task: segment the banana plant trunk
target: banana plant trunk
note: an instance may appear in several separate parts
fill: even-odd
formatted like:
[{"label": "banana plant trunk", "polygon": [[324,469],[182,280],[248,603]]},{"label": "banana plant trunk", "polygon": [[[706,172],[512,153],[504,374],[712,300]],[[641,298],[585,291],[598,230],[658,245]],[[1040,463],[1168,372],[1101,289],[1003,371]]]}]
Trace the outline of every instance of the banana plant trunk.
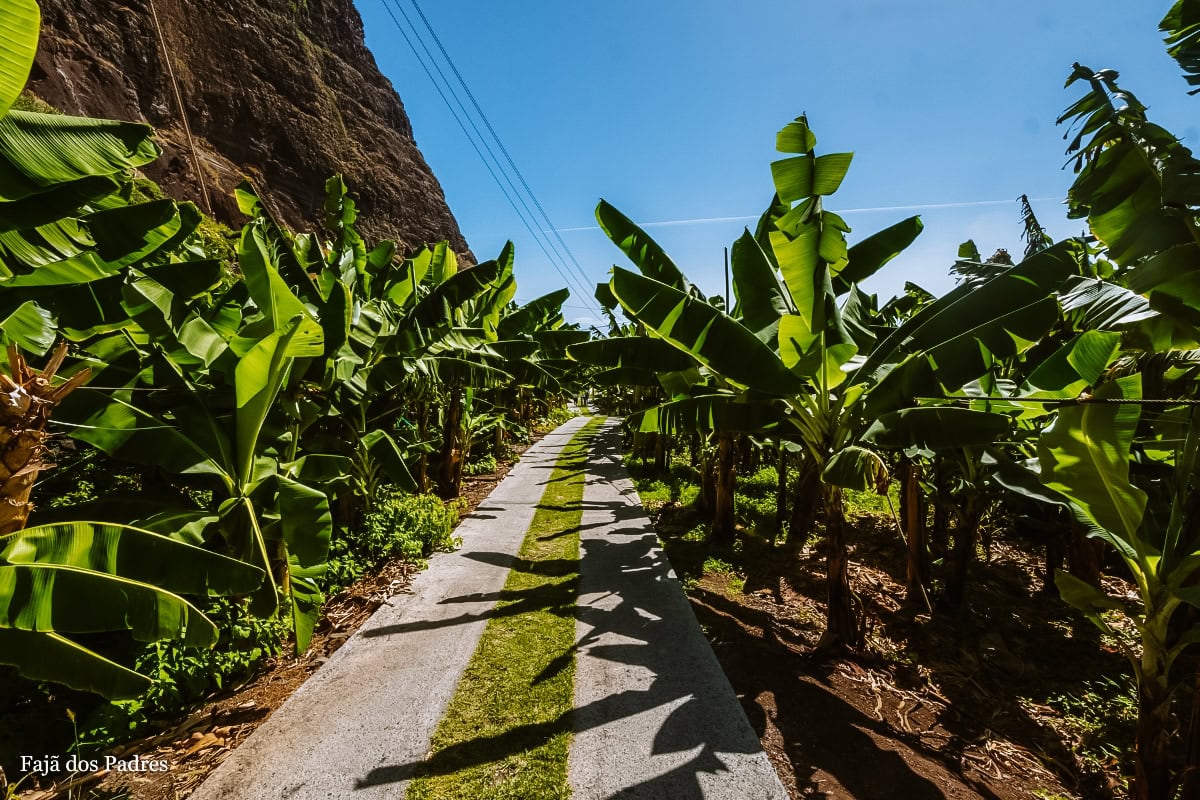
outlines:
[{"label": "banana plant trunk", "polygon": [[1191,716],[1186,741],[1186,758],[1184,764],[1183,779],[1180,800],[1200,800],[1200,668],[1193,668]]},{"label": "banana plant trunk", "polygon": [[735,539],[735,516],[734,511],[736,479],[736,440],[733,436],[722,435],[719,439],[715,481],[715,493],[714,516],[711,532],[711,537],[714,542],[721,544],[732,544]]},{"label": "banana plant trunk", "polygon": [[[429,491],[429,460],[428,453],[423,449],[418,459],[416,480],[420,492],[424,493]],[[419,404],[418,417],[418,439],[423,448],[428,436],[429,410],[429,403],[422,400]]]},{"label": "banana plant trunk", "polygon": [[838,486],[825,485],[823,495],[826,530],[825,544],[826,548],[827,612],[826,629],[817,646],[818,651],[824,651],[858,647],[861,642],[861,630],[854,608],[854,597],[848,580],[848,558],[842,490]]},{"label": "banana plant trunk", "polygon": [[772,538],[773,546],[783,533],[787,516],[787,452],[783,445],[782,441],[778,441],[776,445],[777,451],[777,465],[776,507],[775,528]]},{"label": "banana plant trunk", "polygon": [[959,608],[964,604],[970,566],[974,559],[978,532],[983,517],[984,505],[980,492],[967,490],[961,500],[962,505],[954,538],[954,544],[946,579],[945,602],[951,608]]},{"label": "banana plant trunk", "polygon": [[[1173,794],[1170,765],[1172,730],[1170,693],[1166,676],[1143,673],[1139,693],[1139,704],[1135,738],[1135,771],[1132,800],[1170,800]],[[1148,660],[1143,655],[1143,664]]]},{"label": "banana plant trunk", "polygon": [[921,466],[905,456],[901,458],[900,473],[901,483],[900,506],[900,521],[903,526],[907,550],[906,585],[906,600],[911,606],[924,605],[927,600],[925,588],[929,581],[930,573],[926,525],[926,503],[920,484]]},{"label": "banana plant trunk", "polygon": [[822,492],[819,467],[811,457],[804,455],[798,473],[787,540],[789,544],[802,544],[811,532],[821,510]]},{"label": "banana plant trunk", "polygon": [[463,393],[461,387],[453,387],[450,392],[449,404],[446,408],[443,427],[443,440],[438,479],[439,494],[444,499],[451,499],[459,496],[464,455],[461,445],[463,406]]},{"label": "banana plant trunk", "polygon": [[1098,588],[1100,587],[1100,579],[1105,546],[1103,541],[1089,537],[1086,528],[1075,521],[1070,524],[1068,555],[1068,562],[1070,574]]},{"label": "banana plant trunk", "polygon": [[943,456],[939,455],[935,457],[934,472],[934,484],[936,491],[933,502],[934,506],[933,524],[930,534],[930,548],[934,558],[944,558],[947,553],[949,545],[949,531],[950,511],[947,502],[942,499],[946,491],[946,469]]},{"label": "banana plant trunk", "polygon": [[701,449],[699,473],[699,490],[695,503],[696,508],[703,518],[712,520],[716,506],[716,478],[715,461],[711,448],[702,444]]},{"label": "banana plant trunk", "polygon": [[668,459],[666,435],[662,434],[653,435],[654,455],[655,472],[661,473],[665,471]]},{"label": "banana plant trunk", "polygon": [[5,396],[5,402],[0,405],[0,536],[25,529],[32,507],[29,497],[39,472],[51,466],[46,460],[46,425],[54,409],[64,397],[85,381],[91,370],[84,369],[59,386],[53,386],[51,382],[66,356],[68,346],[64,343],[58,347],[41,373],[30,368],[15,346],[8,346],[10,375],[0,374],[0,390]]}]

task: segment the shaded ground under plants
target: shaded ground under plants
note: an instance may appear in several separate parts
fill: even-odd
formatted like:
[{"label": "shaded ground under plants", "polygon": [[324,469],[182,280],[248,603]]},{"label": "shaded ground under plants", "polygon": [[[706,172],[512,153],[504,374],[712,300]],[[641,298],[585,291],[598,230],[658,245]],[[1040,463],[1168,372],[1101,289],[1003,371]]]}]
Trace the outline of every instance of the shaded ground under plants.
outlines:
[{"label": "shaded ground under plants", "polygon": [[794,798],[957,800],[961,798],[1106,798],[1119,796],[1123,754],[1133,739],[1127,662],[1056,596],[1043,593],[1040,567],[1026,544],[996,536],[988,561],[974,568],[967,607],[956,613],[915,613],[903,607],[905,551],[884,498],[872,499],[851,512],[851,583],[865,610],[868,645],[862,654],[838,660],[821,660],[812,655],[824,621],[824,557],[816,534],[801,546],[773,545],[763,502],[765,481],[740,480],[742,528],[737,546],[719,549],[706,542],[704,521],[683,501],[689,489],[673,485],[674,477],[654,478],[636,463],[631,470],[647,498],[665,548],[688,593],[694,609],[778,772]]}]

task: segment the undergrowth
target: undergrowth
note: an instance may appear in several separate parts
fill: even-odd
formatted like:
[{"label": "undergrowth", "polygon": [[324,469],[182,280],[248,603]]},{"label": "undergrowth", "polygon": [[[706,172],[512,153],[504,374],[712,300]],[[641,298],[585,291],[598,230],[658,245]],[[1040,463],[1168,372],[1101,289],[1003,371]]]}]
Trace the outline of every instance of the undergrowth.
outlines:
[{"label": "undergrowth", "polygon": [[[159,720],[171,718],[214,695],[230,690],[258,674],[270,659],[280,655],[289,644],[290,623],[280,615],[264,618],[252,614],[242,600],[213,598],[200,606],[218,628],[218,643],[211,649],[188,647],[174,641],[160,641],[146,646],[134,659],[133,667],[154,679],[148,690],[138,699],[103,703],[82,719],[77,746],[87,752],[102,750],[144,734]],[[454,549],[453,529],[462,500],[447,504],[432,495],[408,495],[390,488],[378,500],[374,510],[366,514],[360,527],[337,536],[332,540],[328,567],[320,583],[327,597],[354,583],[365,574],[393,557],[419,564],[434,552]]]}]

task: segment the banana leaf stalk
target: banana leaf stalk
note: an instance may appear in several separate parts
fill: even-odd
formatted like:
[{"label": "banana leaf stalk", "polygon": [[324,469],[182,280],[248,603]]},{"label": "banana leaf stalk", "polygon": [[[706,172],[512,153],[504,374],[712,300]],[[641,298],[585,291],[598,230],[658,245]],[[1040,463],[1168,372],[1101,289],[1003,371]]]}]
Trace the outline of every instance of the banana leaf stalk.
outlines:
[{"label": "banana leaf stalk", "polygon": [[91,369],[82,370],[63,383],[54,386],[53,381],[67,354],[67,344],[61,343],[41,373],[31,368],[14,344],[9,346],[8,353],[11,376],[0,373],[0,389],[3,393],[3,402],[0,406],[0,537],[25,528],[32,508],[30,494],[39,472],[51,466],[46,460],[46,426],[54,409],[63,398],[87,379]]}]

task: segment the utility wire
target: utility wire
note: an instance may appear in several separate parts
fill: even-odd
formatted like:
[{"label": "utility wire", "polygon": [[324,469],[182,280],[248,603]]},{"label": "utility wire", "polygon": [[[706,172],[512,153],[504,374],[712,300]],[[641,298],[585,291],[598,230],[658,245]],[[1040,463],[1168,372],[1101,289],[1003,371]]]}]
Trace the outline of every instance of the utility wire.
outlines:
[{"label": "utility wire", "polygon": [[[556,259],[550,250],[555,250],[553,242],[547,238],[544,242],[535,229],[541,225],[531,224],[533,214],[485,139],[430,50],[425,44],[411,18],[397,0],[383,0],[383,4],[397,29],[464,134],[512,209],[560,277],[584,299],[590,298],[590,293],[575,280],[561,255]],[[412,38],[421,39],[421,47],[426,54],[423,58]],[[431,62],[445,86],[438,82],[430,68]],[[455,98],[462,115],[456,110],[447,92]],[[525,209],[524,215],[517,205],[518,200]],[[503,182],[497,172],[497,168],[505,175]],[[475,132],[474,137],[468,129],[467,122]],[[407,27],[401,23],[400,16],[407,22]],[[511,188],[511,192],[504,186],[506,181]],[[485,150],[491,157],[491,162],[484,154]],[[517,200],[512,199],[515,193]]]},{"label": "utility wire", "polygon": [[[509,200],[510,205],[514,205],[511,197],[515,197],[525,211],[524,215],[514,207],[523,221],[533,217],[533,212],[517,188],[483,135],[475,121],[472,117],[436,58],[423,39],[415,23],[405,10],[401,0],[392,0],[416,41],[420,43],[421,48],[424,52],[427,59],[427,63],[432,64],[445,87],[461,112],[461,118],[451,105],[450,110],[459,120],[465,118],[475,135],[473,140],[481,144],[508,186],[512,193],[505,191],[506,196]],[[567,269],[566,261],[555,251],[554,255],[557,259],[557,266]],[[549,258],[553,258],[543,246],[543,251]],[[496,180],[496,172],[489,168],[491,174]],[[567,277],[562,271],[558,270],[562,277],[567,281]],[[446,95],[442,93],[443,100],[448,102]],[[477,153],[483,158],[482,153],[476,148]],[[420,60],[420,55],[413,52]],[[427,68],[426,73],[432,77]],[[534,231],[530,231],[532,236]]]},{"label": "utility wire", "polygon": [[499,148],[513,172],[540,213],[548,229],[552,231],[559,245],[571,260],[579,277],[587,284],[589,280],[586,274],[539,201],[476,99],[426,16],[417,0],[410,0],[459,83],[463,88],[467,97]]},{"label": "utility wire", "polygon": [[180,116],[192,158],[193,165],[196,172],[196,177],[200,187],[206,212],[211,215],[213,211],[202,167],[191,129],[186,108],[183,102],[181,91],[177,80],[172,57],[156,11],[154,1],[150,0],[149,7],[160,44]]}]

